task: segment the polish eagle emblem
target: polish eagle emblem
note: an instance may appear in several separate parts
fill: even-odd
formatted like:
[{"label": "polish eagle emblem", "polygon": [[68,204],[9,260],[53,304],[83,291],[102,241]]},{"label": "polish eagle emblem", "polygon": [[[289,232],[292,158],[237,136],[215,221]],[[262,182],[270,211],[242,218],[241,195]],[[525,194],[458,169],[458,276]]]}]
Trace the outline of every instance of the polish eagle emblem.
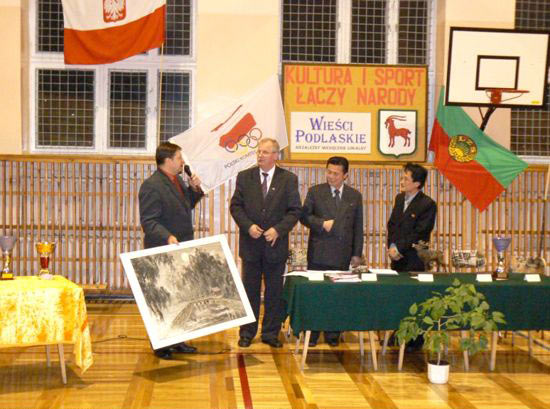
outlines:
[{"label": "polish eagle emblem", "polygon": [[126,0],[103,0],[103,18],[105,22],[115,22],[124,19],[126,16]]}]

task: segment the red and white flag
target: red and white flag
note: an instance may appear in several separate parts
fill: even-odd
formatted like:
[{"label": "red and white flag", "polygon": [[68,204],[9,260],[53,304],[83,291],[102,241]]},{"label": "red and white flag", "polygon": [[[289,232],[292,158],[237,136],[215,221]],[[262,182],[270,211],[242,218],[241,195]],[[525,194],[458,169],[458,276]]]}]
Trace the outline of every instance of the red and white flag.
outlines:
[{"label": "red and white flag", "polygon": [[256,164],[256,150],[261,139],[266,137],[276,139],[283,150],[288,144],[288,140],[286,128],[279,81],[277,75],[274,75],[247,95],[227,105],[223,110],[184,132],[171,138],[170,141],[182,147],[185,160],[190,166],[193,173],[197,174],[201,180],[202,189],[206,193],[235,176],[240,171]]},{"label": "red and white flag", "polygon": [[62,0],[64,19],[64,56],[66,64],[103,64],[118,61],[154,48],[160,47],[164,41],[166,0]]}]

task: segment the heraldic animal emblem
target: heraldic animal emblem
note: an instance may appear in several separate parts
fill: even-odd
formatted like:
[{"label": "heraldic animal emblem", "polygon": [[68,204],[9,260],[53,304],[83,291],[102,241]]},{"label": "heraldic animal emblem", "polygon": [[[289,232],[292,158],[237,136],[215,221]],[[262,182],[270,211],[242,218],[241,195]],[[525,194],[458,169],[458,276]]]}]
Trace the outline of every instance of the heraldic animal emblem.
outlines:
[{"label": "heraldic animal emblem", "polygon": [[406,118],[403,116],[395,115],[391,115],[385,120],[385,125],[388,130],[388,133],[390,138],[389,147],[393,147],[395,144],[395,137],[402,137],[404,140],[404,146],[410,146],[410,137],[411,131],[406,128],[398,128],[394,125],[396,120],[400,121],[404,121]]},{"label": "heraldic animal emblem", "polygon": [[124,19],[126,16],[126,0],[103,0],[103,18],[105,22],[115,22]]}]

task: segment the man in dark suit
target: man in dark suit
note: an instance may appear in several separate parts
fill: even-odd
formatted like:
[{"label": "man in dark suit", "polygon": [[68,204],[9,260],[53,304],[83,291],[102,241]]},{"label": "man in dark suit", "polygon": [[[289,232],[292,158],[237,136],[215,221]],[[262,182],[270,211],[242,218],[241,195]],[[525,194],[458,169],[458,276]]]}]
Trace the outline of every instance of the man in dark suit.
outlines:
[{"label": "man in dark suit", "polygon": [[[355,266],[360,264],[363,247],[363,206],[361,192],[343,183],[348,177],[349,164],[347,158],[336,156],[328,159],[326,169],[326,177],[327,183],[316,185],[309,189],[303,207],[301,219],[302,224],[310,228],[307,257],[309,270],[348,270],[350,265]],[[339,345],[340,332],[332,331],[325,331],[324,336],[327,343],[332,346]],[[316,345],[319,337],[319,331],[312,331],[309,344],[312,347]]]},{"label": "man in dark suit", "polygon": [[431,233],[435,223],[437,208],[436,203],[428,196],[421,192],[427,177],[427,170],[419,164],[406,163],[400,183],[401,191],[396,197],[393,209],[387,226],[388,232],[388,253],[391,260],[391,268],[397,271],[425,271],[425,266],[412,245],[421,240],[429,242]]},{"label": "man in dark suit", "polygon": [[249,347],[257,332],[260,303],[262,273],[265,281],[264,308],[261,336],[262,342],[276,348],[283,346],[278,338],[282,322],[285,314],[282,296],[283,282],[283,275],[288,254],[288,235],[297,222],[301,212],[301,203],[299,194],[297,177],[293,173],[275,166],[279,151],[279,145],[275,139],[262,138],[257,149],[258,166],[240,172],[237,177],[236,188],[230,203],[230,213],[239,227],[239,255],[242,259],[243,273],[243,283],[257,322],[241,326],[238,346]]},{"label": "man in dark suit", "polygon": [[[148,248],[172,244],[193,239],[192,210],[203,195],[198,177],[193,174],[189,179],[189,187],[185,185],[180,175],[183,170],[184,163],[180,146],[165,141],[157,147],[155,156],[158,169],[147,179],[143,183],[140,188],[139,197],[140,222],[144,233],[144,247]],[[195,348],[184,343],[156,350],[154,354],[163,359],[171,359],[173,352],[186,353],[196,352]]]}]

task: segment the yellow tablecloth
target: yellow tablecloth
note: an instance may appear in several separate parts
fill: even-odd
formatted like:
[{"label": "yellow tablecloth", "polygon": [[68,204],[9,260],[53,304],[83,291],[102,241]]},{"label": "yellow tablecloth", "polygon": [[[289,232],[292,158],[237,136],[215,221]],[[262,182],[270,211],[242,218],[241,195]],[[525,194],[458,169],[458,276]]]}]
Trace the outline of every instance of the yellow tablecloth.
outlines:
[{"label": "yellow tablecloth", "polygon": [[83,289],[62,276],[55,276],[50,280],[42,280],[37,277],[18,277],[14,280],[6,281],[0,281],[0,347],[6,347],[40,345],[67,343],[74,345],[74,351],[75,363],[84,373],[93,363],[90,334]]}]

